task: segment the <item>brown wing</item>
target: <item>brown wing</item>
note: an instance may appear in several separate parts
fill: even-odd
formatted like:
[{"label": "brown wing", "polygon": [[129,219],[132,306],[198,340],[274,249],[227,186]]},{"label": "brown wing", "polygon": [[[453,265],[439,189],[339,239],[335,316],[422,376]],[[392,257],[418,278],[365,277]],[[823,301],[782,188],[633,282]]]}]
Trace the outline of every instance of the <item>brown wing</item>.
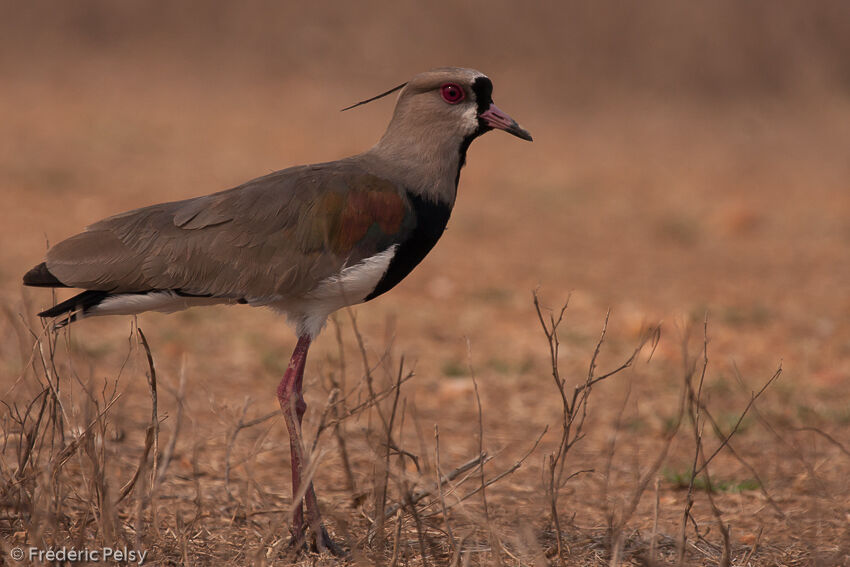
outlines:
[{"label": "brown wing", "polygon": [[337,162],[329,164],[291,168],[262,177],[230,190],[208,196],[142,208],[99,221],[83,232],[57,244],[47,252],[47,269],[63,284],[84,289],[126,292],[172,289],[190,294],[240,298],[299,295],[309,290],[319,281],[402,240],[414,228],[415,221],[405,194],[390,182],[366,172],[352,163]]}]

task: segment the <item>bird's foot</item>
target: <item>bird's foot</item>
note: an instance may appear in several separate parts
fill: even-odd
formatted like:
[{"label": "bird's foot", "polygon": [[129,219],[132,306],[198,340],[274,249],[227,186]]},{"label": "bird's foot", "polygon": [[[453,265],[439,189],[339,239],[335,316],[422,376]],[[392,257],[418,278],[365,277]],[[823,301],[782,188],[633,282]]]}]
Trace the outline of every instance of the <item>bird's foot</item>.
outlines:
[{"label": "bird's foot", "polygon": [[306,541],[306,535],[305,526],[302,519],[300,522],[294,522],[290,527],[290,537],[288,545],[296,550],[297,554],[307,550]]},{"label": "bird's foot", "polygon": [[324,553],[326,552],[338,557],[344,556],[345,552],[343,548],[331,538],[320,518],[311,518],[309,525],[311,538],[309,548],[307,544],[307,531],[308,523],[304,521],[304,515],[296,513],[290,528],[290,532],[289,547],[294,549],[297,554],[305,553],[309,551],[316,553]]},{"label": "bird's foot", "polygon": [[318,532],[319,533],[314,532],[313,551],[320,553],[327,552],[337,557],[345,556],[345,552],[341,546],[332,540],[325,527],[321,523]]},{"label": "bird's foot", "polygon": [[317,534],[311,530],[312,536],[309,549],[306,542],[307,538],[302,526],[302,530],[290,529],[291,533],[288,546],[295,550],[296,554],[306,553],[310,551],[314,553],[329,553],[334,556],[341,557],[345,555],[344,549],[332,539],[324,526],[321,526],[319,533]]}]

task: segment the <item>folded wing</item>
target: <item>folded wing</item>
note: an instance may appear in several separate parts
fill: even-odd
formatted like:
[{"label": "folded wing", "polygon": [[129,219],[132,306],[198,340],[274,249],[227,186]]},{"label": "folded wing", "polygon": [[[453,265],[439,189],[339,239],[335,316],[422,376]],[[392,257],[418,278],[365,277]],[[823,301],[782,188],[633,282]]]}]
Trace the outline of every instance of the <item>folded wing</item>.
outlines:
[{"label": "folded wing", "polygon": [[86,231],[61,242],[48,251],[45,265],[34,268],[24,280],[30,285],[49,285],[64,286],[115,293],[137,293],[169,289],[193,296],[232,298],[296,297],[310,291],[320,281],[403,240],[415,228],[415,220],[404,192],[389,181],[344,162],[293,168],[259,178],[231,190],[187,200],[151,206],[111,217],[91,225]]}]

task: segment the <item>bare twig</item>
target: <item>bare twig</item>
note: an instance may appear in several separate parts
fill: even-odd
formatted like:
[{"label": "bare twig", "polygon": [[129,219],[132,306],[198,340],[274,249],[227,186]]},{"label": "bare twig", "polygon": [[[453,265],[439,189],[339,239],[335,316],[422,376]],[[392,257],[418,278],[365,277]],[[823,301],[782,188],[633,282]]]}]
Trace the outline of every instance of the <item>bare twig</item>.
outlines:
[{"label": "bare twig", "polygon": [[153,428],[153,464],[151,472],[151,487],[153,491],[158,470],[158,441],[159,427],[157,401],[157,376],[151,351],[147,340],[141,328],[137,327],[137,333],[144,350],[148,364],[149,370],[147,377],[151,395],[152,408],[151,409],[151,425]]},{"label": "bare twig", "polygon": [[150,507],[152,516],[150,525],[157,531],[159,530],[159,523],[157,518],[158,508],[156,501],[157,495],[157,478],[159,467],[159,448],[158,444],[159,434],[158,402],[157,385],[157,375],[150,347],[142,329],[136,325],[137,333],[145,353],[149,370],[146,374],[149,386],[151,398],[151,415],[150,426],[153,430],[152,455],[152,464],[150,472],[149,493],[145,499],[139,502],[151,503]]},{"label": "bare twig", "polygon": [[428,555],[428,546],[426,542],[426,536],[422,519],[415,504],[410,497],[412,495],[408,490],[402,496],[405,507],[413,518],[416,529],[420,555],[422,561],[423,567],[427,567],[429,563],[427,559]]},{"label": "bare twig", "polygon": [[176,416],[174,429],[167,445],[162,455],[161,464],[156,479],[157,486],[163,482],[168,468],[171,462],[183,421],[185,401],[186,367],[185,356],[182,361],[179,378],[178,388],[175,396],[177,404]]},{"label": "bare twig", "polygon": [[[409,370],[398,383],[394,383],[383,390],[375,393],[374,397],[370,394],[366,400],[346,410],[343,407],[343,411],[335,417],[326,421],[321,431],[337,426],[348,419],[378,405],[377,404],[396,392],[397,388],[411,379],[415,377],[414,370]],[[347,398],[343,397],[336,402],[337,406]],[[317,436],[322,432],[317,430]],[[273,415],[279,414],[279,412],[275,412]]]},{"label": "bare twig", "polygon": [[[546,477],[544,482],[549,502],[551,520],[555,528],[559,563],[565,565],[565,544],[562,539],[558,509],[559,490],[576,474],[566,474],[566,457],[572,447],[584,437],[584,427],[588,413],[588,404],[593,386],[619,373],[633,365],[639,354],[647,344],[651,344],[653,353],[660,339],[660,327],[651,327],[643,333],[636,347],[628,358],[616,368],[601,375],[597,375],[597,361],[607,334],[610,311],[606,314],[601,333],[593,352],[585,379],[573,388],[571,394],[567,393],[566,380],[561,377],[559,366],[560,339],[557,332],[569,304],[569,297],[556,316],[550,313],[548,318],[544,316],[536,289],[533,293],[533,301],[537,315],[548,345],[552,377],[558,390],[562,405],[561,434],[557,449],[546,462]],[[646,485],[636,495],[638,500]],[[648,476],[646,482],[652,477]]]},{"label": "bare twig", "polygon": [[[720,444],[705,461],[703,465],[694,473],[699,474],[714,458],[728,443],[738,430],[742,422],[755,402],[776,379],[778,379],[782,372],[781,363],[779,367],[775,372],[763,385],[760,390],[752,394],[748,403],[740,415],[731,431],[728,435],[723,435],[718,429],[716,431],[721,440]],[[698,410],[703,407],[698,396],[696,401],[699,405]],[[704,375],[705,369],[702,370]]]},{"label": "bare twig", "polygon": [[605,512],[608,525],[608,535],[609,545],[612,546],[612,555],[615,550],[613,546],[620,540],[619,525],[615,531],[616,517],[616,510],[612,508],[611,503],[615,501],[611,496],[610,492],[611,474],[613,462],[616,451],[616,447],[617,439],[621,432],[623,416],[625,412],[631,393],[631,385],[629,385],[625,396],[622,403],[617,411],[614,423],[614,431],[610,438],[608,445],[603,476],[604,486],[603,490],[602,505]]},{"label": "bare twig", "polygon": [[368,355],[363,337],[358,328],[356,316],[353,309],[349,308],[347,310],[352,326],[352,331],[355,336],[356,341],[361,354],[364,370],[364,376],[369,395],[368,406],[375,406],[378,415],[382,422],[385,431],[387,431],[388,423],[380,407],[375,405],[378,398],[375,392],[373,370],[369,362]]},{"label": "bare twig", "polygon": [[801,427],[791,428],[795,431],[809,431],[815,433],[819,435],[825,439],[830,443],[835,446],[844,454],[850,458],[850,451],[843,444],[827,433],[820,429],[812,426],[807,426],[805,427]]},{"label": "bare twig", "polygon": [[144,449],[141,457],[134,473],[128,482],[122,487],[116,504],[121,502],[132,490],[136,484],[147,462],[153,443],[154,428],[150,423],[146,429]]},{"label": "bare twig", "polygon": [[57,454],[54,460],[53,473],[54,477],[58,474],[63,465],[74,455],[82,442],[86,440],[94,427],[99,421],[111,408],[114,403],[121,397],[118,393],[114,398],[110,399],[104,407],[89,423],[80,435],[75,438]]},{"label": "bare twig", "polygon": [[279,412],[271,413],[245,423],[244,418],[251,403],[249,398],[246,398],[239,420],[229,436],[225,452],[225,491],[231,501],[236,501],[230,489],[231,456],[236,438],[241,430],[259,424],[275,415],[279,415]]},{"label": "bare twig", "polygon": [[658,522],[660,506],[660,496],[659,492],[660,484],[660,479],[656,478],[654,485],[654,493],[655,497],[654,501],[653,518],[653,527],[650,541],[649,558],[649,565],[654,565],[656,561],[656,549],[658,534]]},{"label": "bare twig", "polygon": [[399,561],[401,545],[401,535],[403,524],[403,516],[401,508],[399,508],[396,514],[396,528],[393,543],[393,549],[389,567],[396,567]]},{"label": "bare twig", "polygon": [[[489,537],[491,549],[493,550],[495,561],[497,565],[501,565],[501,544],[492,526],[489,513],[489,508],[486,496],[486,482],[485,475],[484,464],[483,461],[479,469],[480,475],[480,489],[484,515]],[[483,438],[484,434],[483,421],[483,413],[477,381],[473,373],[472,378],[473,383],[478,415],[478,443],[479,453],[483,453]],[[467,340],[467,346],[469,349],[469,343]]]},{"label": "bare twig", "polygon": [[[721,441],[725,441],[725,447],[734,458],[743,466],[747,469],[749,473],[757,483],[760,491],[767,501],[778,515],[783,518],[788,518],[779,505],[767,490],[765,484],[754,467],[738,453],[731,441],[732,433],[728,435],[723,433],[717,421],[707,406],[703,403],[703,413],[710,423],[715,434]],[[755,403],[754,398],[745,411],[751,411],[756,412]],[[737,432],[737,428],[733,432]],[[775,378],[770,378],[771,381]]]},{"label": "bare twig", "polygon": [[[695,392],[692,381],[693,373],[685,372],[685,380],[687,391],[687,406],[691,421],[694,438],[694,455],[690,473],[687,494],[681,522],[678,563],[680,567],[684,565],[687,536],[687,524],[694,501],[694,490],[697,473],[698,459],[702,448],[701,401],[702,388],[708,364],[708,338],[707,333],[708,315],[706,312],[703,323],[703,362],[698,384]],[[684,339],[686,345],[687,338]]]},{"label": "bare twig", "polygon": [[707,488],[706,492],[713,515],[717,523],[722,539],[722,554],[718,563],[719,567],[730,567],[731,557],[730,528],[724,521],[722,514],[715,501],[709,473],[702,447],[700,447],[700,453],[703,464],[702,469]]},{"label": "bare twig", "polygon": [[747,554],[741,562],[741,565],[745,566],[749,564],[750,559],[753,557],[757,550],[765,526],[760,526],[753,545]]},{"label": "bare twig", "polygon": [[[382,546],[384,535],[384,526],[386,515],[386,503],[390,466],[391,449],[395,445],[392,438],[392,433],[397,412],[404,369],[404,360],[402,356],[399,366],[396,381],[396,388],[389,420],[382,419],[385,426],[386,446],[384,457],[378,480],[375,498],[375,523],[373,527],[378,549]],[[374,396],[374,390],[370,385],[370,395]]]},{"label": "bare twig", "polygon": [[[450,508],[474,495],[504,478],[519,469],[528,458],[535,451],[543,437],[548,430],[548,426],[543,429],[530,448],[520,459],[513,463],[510,467],[493,477],[479,485],[471,491],[458,499],[458,502],[451,505]],[[491,459],[485,459],[484,462],[487,462]],[[586,471],[578,471],[581,473]]]},{"label": "bare twig", "polygon": [[[489,462],[493,458],[484,453],[464,463],[441,478],[439,488],[456,479],[461,475],[474,470],[483,463]],[[417,503],[425,498],[433,495],[433,489],[429,488],[421,488],[413,491],[411,495],[411,499],[413,503]],[[395,514],[398,509],[403,505],[396,503],[387,507],[385,515],[388,518]],[[460,500],[465,499],[478,492],[472,492]],[[447,508],[452,508],[450,504]]]},{"label": "bare twig", "polygon": [[[323,431],[327,426],[328,417],[331,413],[338,397],[340,393],[339,389],[334,388],[329,392],[328,397],[323,409],[317,428],[318,431]],[[316,450],[319,439],[318,433],[314,438],[311,448],[311,452]]]},{"label": "bare twig", "polygon": [[[342,420],[347,411],[345,398],[343,397],[333,408],[337,422],[333,425],[334,435],[337,441],[346,481],[346,489],[353,495],[356,491],[356,484],[349,457],[346,439],[344,434]],[[329,373],[331,388],[341,392],[345,392],[346,372],[346,359],[341,327],[335,315],[331,318],[334,328],[338,351],[339,380],[333,372]],[[320,435],[317,431],[316,438]]]},{"label": "bare twig", "polygon": [[449,543],[453,556],[457,553],[455,542],[450,519],[446,505],[444,492],[442,488],[442,473],[440,463],[440,454],[439,427],[435,424],[434,428],[435,448],[435,466],[436,482],[441,509],[446,528]]}]

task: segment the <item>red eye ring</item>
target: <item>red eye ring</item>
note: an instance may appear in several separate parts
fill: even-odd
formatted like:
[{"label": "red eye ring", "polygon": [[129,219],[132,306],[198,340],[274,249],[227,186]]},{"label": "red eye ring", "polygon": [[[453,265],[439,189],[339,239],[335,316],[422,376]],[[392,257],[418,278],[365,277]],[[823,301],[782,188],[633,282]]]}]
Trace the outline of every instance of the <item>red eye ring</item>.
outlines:
[{"label": "red eye ring", "polygon": [[454,83],[445,83],[440,88],[441,95],[444,101],[450,104],[457,104],[465,99],[465,92],[460,86]]}]

